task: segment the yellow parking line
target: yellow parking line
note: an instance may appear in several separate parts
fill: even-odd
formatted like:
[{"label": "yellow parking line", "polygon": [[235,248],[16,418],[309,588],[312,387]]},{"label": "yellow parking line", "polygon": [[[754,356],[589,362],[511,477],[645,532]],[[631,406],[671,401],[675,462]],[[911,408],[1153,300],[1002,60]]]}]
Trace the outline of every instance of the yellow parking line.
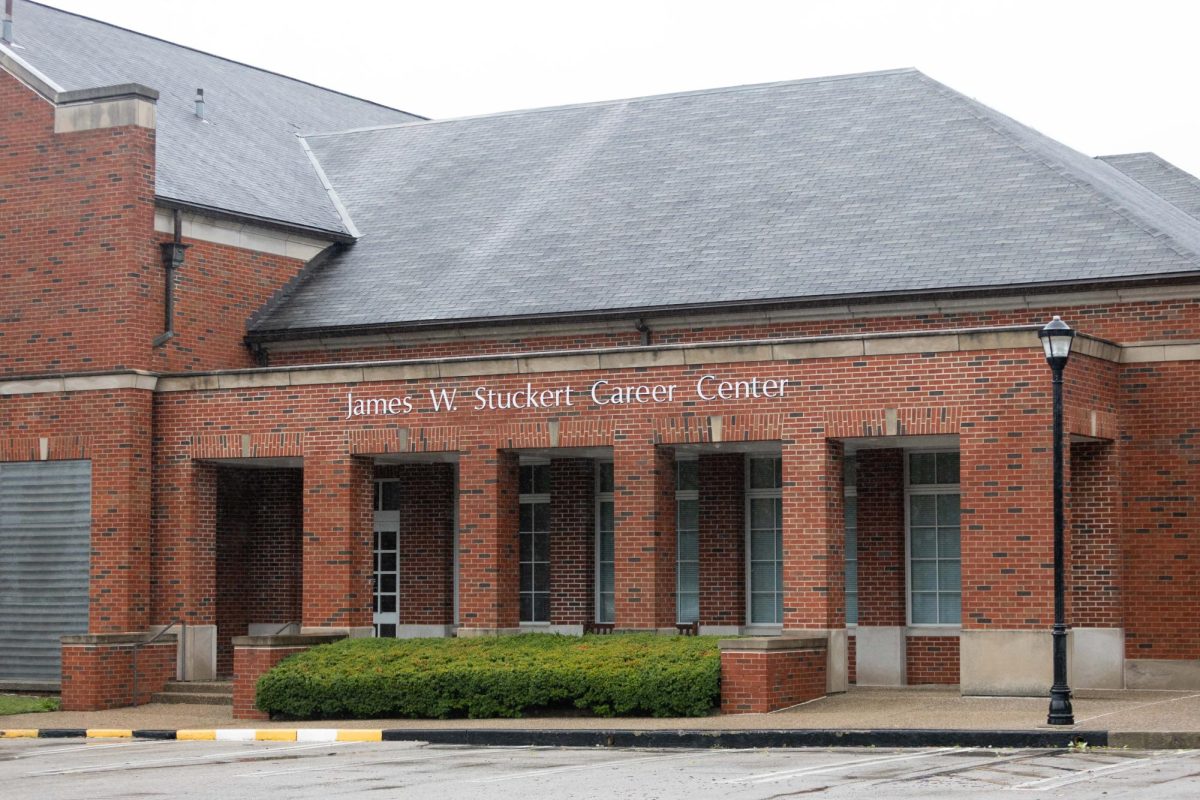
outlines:
[{"label": "yellow parking line", "polygon": [[216,730],[178,730],[176,733],[176,740],[216,740]]},{"label": "yellow parking line", "polygon": [[39,733],[38,729],[0,729],[0,738],[37,738]]},{"label": "yellow parking line", "polygon": [[86,734],[87,738],[131,738],[133,734],[132,729],[87,729]]},{"label": "yellow parking line", "polygon": [[375,742],[382,741],[382,729],[342,729],[338,730],[336,740],[343,742]]},{"label": "yellow parking line", "polygon": [[296,741],[297,734],[295,729],[260,729],[256,731],[255,739],[259,741]]}]

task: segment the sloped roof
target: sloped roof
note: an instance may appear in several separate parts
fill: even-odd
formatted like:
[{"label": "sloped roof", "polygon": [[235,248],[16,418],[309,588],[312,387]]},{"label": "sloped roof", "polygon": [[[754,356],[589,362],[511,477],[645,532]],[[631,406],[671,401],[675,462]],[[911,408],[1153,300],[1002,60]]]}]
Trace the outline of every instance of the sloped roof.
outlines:
[{"label": "sloped roof", "polygon": [[309,274],[253,326],[257,336],[296,335],[303,331],[675,307],[679,308],[1109,279],[1200,272],[1200,223],[1118,170],[1048,139],[910,69],[534,110],[306,137],[362,233],[361,239]]},{"label": "sloped roof", "polygon": [[[338,234],[349,233],[296,135],[302,132],[412,121],[419,117],[226,59],[39,4],[18,0],[14,8],[14,53],[66,91],[137,82],[158,91],[156,193],[160,198]],[[205,89],[205,120],[195,117],[194,100],[197,88]]]},{"label": "sloped roof", "polygon": [[1105,162],[1137,181],[1193,217],[1200,219],[1200,179],[1182,170],[1153,153],[1145,152],[1099,157]]}]

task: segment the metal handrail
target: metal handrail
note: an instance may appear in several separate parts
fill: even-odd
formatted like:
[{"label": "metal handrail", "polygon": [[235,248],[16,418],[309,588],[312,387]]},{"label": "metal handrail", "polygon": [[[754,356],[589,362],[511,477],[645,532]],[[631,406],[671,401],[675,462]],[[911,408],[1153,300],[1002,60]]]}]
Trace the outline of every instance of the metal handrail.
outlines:
[{"label": "metal handrail", "polygon": [[139,705],[138,700],[138,653],[141,648],[154,643],[169,631],[172,627],[179,626],[181,638],[180,643],[181,658],[184,672],[183,677],[186,681],[187,659],[187,649],[186,622],[179,618],[175,618],[170,623],[149,639],[134,643],[132,647],[132,694],[131,698],[133,706]]},{"label": "metal handrail", "polygon": [[298,630],[301,625],[301,620],[296,620],[285,623],[273,633],[268,635],[276,636],[281,634],[285,630],[293,625],[297,625]]}]

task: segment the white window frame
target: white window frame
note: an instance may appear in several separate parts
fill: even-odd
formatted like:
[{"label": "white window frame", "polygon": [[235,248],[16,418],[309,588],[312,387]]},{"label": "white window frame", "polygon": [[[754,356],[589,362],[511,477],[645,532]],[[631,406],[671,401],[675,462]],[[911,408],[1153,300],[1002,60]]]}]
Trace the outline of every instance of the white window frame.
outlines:
[{"label": "white window frame", "polygon": [[[613,624],[615,620],[615,539],[616,535],[615,498],[615,491],[601,492],[601,473],[604,465],[611,465],[615,462],[605,459],[597,459],[595,463],[594,488],[594,531],[593,592],[593,621],[599,624]],[[602,607],[600,571],[601,565],[601,516],[600,507],[603,502],[613,503],[614,575],[613,593],[614,597],[614,620],[601,620]],[[615,489],[615,471],[614,473],[614,491]]]},{"label": "white window frame", "polygon": [[[751,508],[753,499],[782,499],[782,456],[748,453],[744,459],[744,549],[745,553],[744,564],[744,584],[745,604],[744,613],[745,625],[752,628],[770,630],[782,630],[783,622],[769,623],[754,622],[752,616],[752,571]],[[780,462],[781,484],[780,488],[764,489],[751,489],[751,460],[764,458],[778,459]],[[783,554],[779,553],[779,560],[782,564],[785,560]],[[781,516],[779,524],[782,531],[783,521]],[[782,594],[782,587],[777,587],[777,591]]]},{"label": "white window frame", "polygon": [[[401,547],[400,528],[403,522],[400,509],[383,509],[383,484],[395,484],[399,491],[400,480],[396,478],[373,479],[372,578],[380,574],[376,566],[378,551],[374,542],[378,525],[375,520],[379,513],[396,514],[396,545],[395,554],[396,558],[395,581],[395,612],[381,612],[376,610],[380,594],[379,580],[373,581],[372,611],[373,617],[373,636],[377,638],[396,638],[400,628],[401,608],[400,563]],[[395,615],[395,623],[379,623],[374,620],[374,615],[391,613]],[[391,636],[383,637],[379,632],[380,624],[391,624],[394,630]]]},{"label": "white window frame", "polygon": [[[680,602],[681,564],[679,542],[679,526],[680,514],[679,505],[681,501],[696,501],[698,512],[699,494],[698,457],[695,453],[676,454],[675,463],[675,485],[676,557],[676,580],[675,584],[676,604],[676,624],[691,624],[692,620],[682,621],[680,613]],[[697,489],[679,489],[679,467],[680,463],[697,463]],[[698,523],[696,532],[697,542],[697,583],[696,587],[697,607],[697,618],[695,622],[699,623],[699,605],[701,592],[699,571],[700,563],[699,541],[700,535]]]},{"label": "white window frame", "polygon": [[[518,493],[518,505],[531,504],[545,504],[549,507],[552,502],[552,492],[540,493]],[[517,469],[524,467],[550,466],[550,459],[521,458]],[[544,621],[519,620],[519,627],[549,627],[552,623],[552,618]],[[525,562],[520,561],[520,543],[518,539],[518,615],[520,611],[520,595],[524,593],[520,589],[520,572]],[[550,610],[550,603],[552,599],[552,588],[548,588],[548,617],[552,617]],[[552,535],[551,530],[547,530],[546,534],[548,538]],[[547,567],[548,571],[550,563],[548,554]],[[539,593],[531,589],[530,593],[535,594]],[[520,537],[520,529],[518,529],[518,537]]]},{"label": "white window frame", "polygon": [[[961,623],[915,623],[912,617],[912,599],[911,508],[910,499],[912,495],[932,495],[955,494],[961,496],[961,450],[949,448],[942,448],[905,450],[903,470],[904,492],[905,556],[905,598],[907,627],[922,630],[936,629],[950,631],[961,631]],[[954,484],[924,484],[916,485],[916,492],[910,478],[910,456],[914,454],[945,454],[947,453],[960,455],[960,469],[959,482]],[[959,590],[960,600],[960,620],[961,614],[962,580],[961,575],[962,555],[962,529],[960,520],[959,546],[960,582]]]}]

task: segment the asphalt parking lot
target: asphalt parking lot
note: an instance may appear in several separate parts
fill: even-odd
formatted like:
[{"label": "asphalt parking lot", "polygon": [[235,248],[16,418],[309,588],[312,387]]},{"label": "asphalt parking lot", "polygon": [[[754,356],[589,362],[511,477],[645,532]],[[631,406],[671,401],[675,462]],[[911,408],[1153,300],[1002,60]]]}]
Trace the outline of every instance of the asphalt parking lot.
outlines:
[{"label": "asphalt parking lot", "polygon": [[98,800],[137,797],[241,798],[250,797],[319,798],[335,797],[451,799],[518,796],[524,800],[584,798],[741,798],[761,800],[817,794],[830,797],[930,798],[934,797],[1017,798],[1029,793],[1044,797],[1194,800],[1200,793],[1200,751],[1050,750],[996,750],[967,748],[686,750],[438,747],[418,742],[319,743],[33,740],[0,741],[0,794],[8,800]]}]

